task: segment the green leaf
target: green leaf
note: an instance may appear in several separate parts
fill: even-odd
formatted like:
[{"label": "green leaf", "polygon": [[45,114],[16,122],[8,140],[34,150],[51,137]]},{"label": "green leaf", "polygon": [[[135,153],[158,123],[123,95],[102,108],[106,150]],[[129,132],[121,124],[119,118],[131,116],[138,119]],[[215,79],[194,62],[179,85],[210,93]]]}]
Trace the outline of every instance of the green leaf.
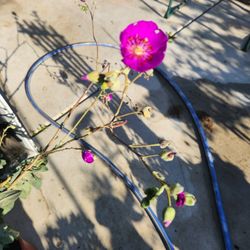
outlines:
[{"label": "green leaf", "polygon": [[15,202],[18,198],[19,197],[21,192],[18,190],[10,190],[0,193],[0,207],[2,215],[4,215],[8,213],[13,207]]},{"label": "green leaf", "polygon": [[16,231],[10,228],[8,225],[4,224],[0,224],[0,249],[4,247],[4,246],[9,244],[13,242],[13,241],[19,237],[19,232]]},{"label": "green leaf", "polygon": [[25,181],[20,182],[16,185],[15,189],[16,187],[16,189],[21,191],[20,198],[24,199],[27,198],[31,191],[32,186],[31,185],[29,182],[30,181],[25,180]]},{"label": "green leaf", "polygon": [[18,169],[12,176],[10,182],[9,181],[10,184],[14,182],[17,177],[18,177],[21,172],[21,169]]},{"label": "green leaf", "polygon": [[151,188],[147,188],[144,192],[147,196],[147,197],[151,199],[152,198],[155,196],[159,189],[158,187],[153,187]]},{"label": "green leaf", "polygon": [[47,168],[46,164],[42,164],[38,167],[36,167],[32,169],[32,172],[36,173],[37,172],[44,172],[48,171],[48,166]]},{"label": "green leaf", "polygon": [[158,198],[158,197],[164,190],[165,189],[161,187],[160,189],[157,187],[153,187],[149,188],[144,191],[146,195],[146,196],[142,201],[141,205],[145,208],[145,207],[149,206],[150,202]]},{"label": "green leaf", "polygon": [[0,159],[0,169],[2,169],[6,164],[6,160],[2,159]]},{"label": "green leaf", "polygon": [[48,162],[47,159],[48,158],[42,158],[41,161],[40,159],[34,167],[33,165],[32,172],[44,172],[48,170],[47,166],[46,166]]},{"label": "green leaf", "polygon": [[42,182],[41,184],[41,179],[37,176],[34,174],[32,174],[30,180],[31,185],[38,189],[40,189]]}]

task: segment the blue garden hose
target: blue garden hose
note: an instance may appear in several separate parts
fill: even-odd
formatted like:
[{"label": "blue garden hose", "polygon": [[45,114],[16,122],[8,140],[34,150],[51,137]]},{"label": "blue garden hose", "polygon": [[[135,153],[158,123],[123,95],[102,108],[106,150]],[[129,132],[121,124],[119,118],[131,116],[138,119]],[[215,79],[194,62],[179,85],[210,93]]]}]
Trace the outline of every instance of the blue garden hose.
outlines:
[{"label": "blue garden hose", "polygon": [[[89,149],[109,166],[113,173],[121,179],[127,187],[133,194],[140,203],[142,201],[143,197],[139,190],[132,182],[112,161],[91,145],[82,139],[77,138],[77,135],[73,133],[68,134],[70,131],[57,122],[53,120],[50,116],[41,109],[35,101],[31,93],[30,86],[31,78],[36,69],[44,62],[48,59],[57,54],[63,51],[79,47],[95,46],[106,47],[110,48],[119,49],[118,47],[110,44],[101,43],[95,44],[97,43],[78,43],[74,44],[68,45],[54,50],[46,54],[40,58],[32,65],[27,74],[25,78],[25,88],[26,94],[29,100],[32,105],[37,111],[37,112],[53,125],[54,127],[59,128],[65,133],[70,135],[71,138],[78,140],[80,144],[84,147]],[[161,223],[156,215],[150,207],[145,209],[145,210],[157,231],[166,249],[174,250],[174,246]]]},{"label": "blue garden hose", "polygon": [[162,70],[159,67],[156,71],[167,81],[172,88],[178,95],[180,97],[191,116],[195,126],[198,132],[206,158],[207,164],[208,165],[213,189],[215,198],[216,205],[221,227],[221,231],[222,231],[225,248],[227,250],[232,250],[232,244],[228,226],[223,207],[223,205],[219,188],[213,157],[209,148],[208,141],[205,134],[204,130],[194,109],[191,103],[177,83],[173,80],[169,78],[167,74]]},{"label": "blue garden hose", "polygon": [[[155,70],[161,74],[161,75],[169,84],[178,95],[181,99],[188,110],[191,116],[195,126],[199,134],[202,144],[203,149],[205,154],[211,178],[217,209],[226,250],[232,250],[232,245],[229,231],[224,211],[220,192],[215,169],[212,155],[210,151],[207,139],[204,131],[200,123],[196,113],[191,103],[185,95],[177,83],[169,79],[168,75],[160,69]],[[77,43],[75,44],[67,45],[62,48],[56,49],[46,54],[35,62],[31,67],[28,72],[25,78],[25,86],[26,94],[29,100],[35,109],[47,120],[54,126],[61,129],[64,133],[68,134],[69,130],[63,127],[59,123],[55,121],[42,110],[36,103],[31,94],[30,87],[30,82],[32,75],[39,65],[48,59],[57,54],[65,50],[71,49],[79,47],[90,46],[96,46],[96,43]],[[75,134],[71,133],[70,136],[74,139],[78,140],[82,146],[90,149],[107,164],[114,173],[116,175],[120,178],[134,195],[140,203],[143,197],[138,189],[124,173],[105,156],[100,152],[92,146],[82,139],[78,139]],[[145,210],[151,220],[163,242],[164,246],[170,250],[174,250],[174,247],[170,239],[162,225],[156,215],[150,207],[145,209]],[[110,44],[100,43],[99,42],[98,46],[119,49],[118,47]]]}]

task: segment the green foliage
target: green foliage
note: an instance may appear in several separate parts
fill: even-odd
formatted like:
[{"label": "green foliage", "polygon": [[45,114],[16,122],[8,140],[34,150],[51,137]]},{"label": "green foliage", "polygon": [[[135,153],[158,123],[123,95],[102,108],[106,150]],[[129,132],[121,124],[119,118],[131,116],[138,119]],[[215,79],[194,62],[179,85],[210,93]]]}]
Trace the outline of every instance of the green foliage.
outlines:
[{"label": "green foliage", "polygon": [[[41,179],[37,174],[40,172],[44,172],[48,170],[47,165],[46,167],[47,161],[47,159],[46,158],[42,158],[30,169],[28,171],[20,181],[19,180],[15,186],[16,191],[17,190],[20,190],[21,192],[20,198],[28,198],[26,197],[30,194],[32,187],[32,186],[38,189],[41,187]],[[26,161],[26,165],[32,163],[33,158],[31,161],[30,159]]]},{"label": "green foliage", "polygon": [[158,198],[163,192],[165,188],[165,187],[163,184],[160,188],[156,187],[152,187],[145,190],[144,192],[146,195],[141,202],[141,206],[144,208],[146,208],[150,205],[151,201],[152,201]]},{"label": "green foliage", "polygon": [[141,201],[141,207],[146,208],[150,205],[150,200],[146,197],[142,199],[144,200]]},{"label": "green foliage", "polygon": [[8,213],[14,206],[15,201],[17,200],[20,195],[21,192],[17,190],[6,190],[8,191],[1,192],[0,195],[0,204],[1,214],[4,215]]},{"label": "green foliage", "polygon": [[0,250],[2,250],[4,246],[9,244],[13,242],[15,242],[13,241],[19,237],[19,233],[16,231],[12,229],[7,225],[3,223],[1,224],[0,225]]},{"label": "green foliage", "polygon": [[3,169],[6,164],[6,160],[4,159],[0,159],[0,169]]},{"label": "green foliage", "polygon": [[[17,179],[23,172],[25,168],[35,160],[35,157],[30,158],[25,160],[18,165],[14,168],[8,168],[8,165],[6,165],[6,161],[1,157],[0,162],[0,169],[5,168],[2,172],[0,187],[0,250],[4,249],[4,245],[5,246],[13,242],[17,238],[19,237],[19,233],[10,228],[9,226],[3,223],[3,216],[7,214],[14,206],[15,201],[19,198],[27,198],[31,191],[32,187],[39,189],[41,186],[41,179],[38,175],[39,172],[44,172],[48,170],[47,165],[47,159],[43,158],[36,162],[33,167],[27,171],[19,180]],[[15,182],[16,181],[15,185],[13,185],[13,189],[7,190],[7,188]]]},{"label": "green foliage", "polygon": [[20,194],[20,198],[24,199],[27,198],[31,191],[32,185],[26,180],[18,182],[18,184],[16,184],[15,189],[20,191],[21,192]]}]

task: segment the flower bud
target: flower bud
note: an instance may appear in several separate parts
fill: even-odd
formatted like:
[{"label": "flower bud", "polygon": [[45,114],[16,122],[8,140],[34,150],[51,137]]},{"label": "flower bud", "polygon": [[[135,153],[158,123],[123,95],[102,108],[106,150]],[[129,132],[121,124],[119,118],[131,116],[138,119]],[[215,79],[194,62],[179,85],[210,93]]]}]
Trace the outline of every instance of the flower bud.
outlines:
[{"label": "flower bud", "polygon": [[164,227],[168,227],[172,222],[174,220],[175,216],[176,213],[174,208],[172,207],[168,207],[164,209],[163,212],[163,223]]},{"label": "flower bud", "polygon": [[182,192],[178,194],[176,198],[176,206],[179,207],[183,207],[185,204],[186,200],[186,196],[184,192]]},{"label": "flower bud", "polygon": [[104,80],[107,81],[111,81],[115,79],[117,79],[117,78],[119,75],[119,71],[110,71],[106,73],[105,72],[105,76]]},{"label": "flower bud", "polygon": [[93,71],[91,72],[86,75],[85,75],[80,79],[85,80],[92,82],[93,83],[98,83],[99,78],[100,76],[99,72],[95,71]]},{"label": "flower bud", "polygon": [[150,118],[152,114],[152,108],[149,106],[147,106],[142,109],[142,113],[145,118]]},{"label": "flower bud", "polygon": [[82,158],[84,162],[89,163],[93,163],[94,161],[94,155],[91,150],[84,150],[82,153]]},{"label": "flower bud", "polygon": [[156,195],[159,190],[159,188],[157,187],[151,187],[153,188],[148,188],[145,190],[144,191],[144,192],[147,196],[148,199],[151,200],[156,197]]},{"label": "flower bud", "polygon": [[110,102],[113,98],[113,94],[111,93],[108,94],[104,96],[103,97],[102,99],[104,103],[106,103]]},{"label": "flower bud", "polygon": [[[105,85],[105,89],[108,89],[109,88],[114,91],[118,90],[118,89],[120,85],[119,74],[121,72],[117,71],[110,71],[105,74],[104,80],[106,84]],[[103,90],[103,85],[102,88]]]},{"label": "flower bud", "polygon": [[171,142],[167,140],[160,140],[159,142],[161,150],[162,149],[163,149],[169,146],[170,146]]},{"label": "flower bud", "polygon": [[170,190],[171,194],[171,195],[175,197],[176,196],[184,191],[184,187],[178,183],[174,184],[176,185],[171,186]]},{"label": "flower bud", "polygon": [[175,158],[173,157],[177,154],[173,151],[170,151],[164,150],[160,153],[160,157],[165,161],[171,161]]},{"label": "flower bud", "polygon": [[109,88],[109,84],[107,82],[103,82],[101,85],[101,89],[104,90],[110,89]]},{"label": "flower bud", "polygon": [[196,200],[195,196],[189,193],[185,192],[185,201],[184,205],[189,206],[194,206],[196,202]]},{"label": "flower bud", "polygon": [[157,171],[153,171],[152,173],[154,177],[160,180],[165,180],[165,178],[161,173]]},{"label": "flower bud", "polygon": [[142,199],[144,200],[141,201],[141,207],[146,208],[150,205],[150,200],[146,197]]}]

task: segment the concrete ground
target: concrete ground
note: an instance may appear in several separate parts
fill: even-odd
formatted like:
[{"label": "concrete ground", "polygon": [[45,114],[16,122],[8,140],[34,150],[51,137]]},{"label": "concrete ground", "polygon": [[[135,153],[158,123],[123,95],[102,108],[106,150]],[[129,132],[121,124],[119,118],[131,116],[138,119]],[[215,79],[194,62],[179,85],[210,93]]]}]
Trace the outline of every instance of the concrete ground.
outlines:
[{"label": "concrete ground", "polygon": [[[129,23],[140,19],[153,20],[165,31],[176,35],[174,42],[169,45],[167,55],[161,67],[169,74],[178,81],[194,105],[205,125],[213,154],[231,234],[235,249],[250,250],[248,218],[250,217],[249,189],[250,177],[249,118],[250,94],[248,86],[250,82],[250,54],[240,50],[243,40],[250,32],[250,5],[239,1],[197,0],[183,7],[167,20],[162,18],[167,8],[167,1],[137,0],[96,1],[95,21],[96,35],[98,42],[118,44],[120,31]],[[7,218],[11,224],[21,231],[24,238],[32,242],[40,249],[163,249],[160,240],[146,216],[138,204],[120,181],[113,176],[105,165],[98,159],[92,167],[84,165],[78,151],[70,151],[56,154],[50,157],[50,172],[43,174],[43,185],[41,191],[33,190],[28,199],[18,203],[13,213]],[[198,202],[195,207],[178,210],[176,220],[167,232],[178,249],[223,249],[223,245],[213,201],[207,167],[204,161],[191,120],[178,98],[165,84],[163,80],[156,77],[151,81],[139,81],[132,89],[130,94],[134,101],[141,104],[150,103],[155,110],[154,117],[150,120],[141,122],[133,118],[126,129],[119,129],[118,133],[125,140],[154,142],[158,136],[174,141],[178,154],[177,158],[169,164],[164,164],[160,161],[150,161],[157,169],[161,169],[171,182],[178,181],[197,197]],[[35,60],[50,50],[72,43],[82,41],[92,41],[89,16],[80,11],[76,1],[29,1],[0,0],[0,84],[30,132],[46,121],[35,111],[26,98],[23,83],[26,72]],[[72,103],[85,87],[79,80],[80,76],[93,67],[94,50],[81,48],[49,60],[37,70],[32,80],[32,92],[39,105],[53,117]],[[88,140],[112,159],[141,189],[154,184],[149,176],[134,157],[108,135],[100,133]],[[100,59],[119,62],[119,53],[106,49],[102,49]],[[51,127],[35,138],[38,145],[44,146],[55,130]],[[92,111],[88,118],[92,125],[106,119],[105,115],[98,116]],[[68,123],[69,128],[81,113],[80,108]],[[155,208],[159,215],[164,199]],[[139,134],[135,125],[136,122],[141,124]]]}]

